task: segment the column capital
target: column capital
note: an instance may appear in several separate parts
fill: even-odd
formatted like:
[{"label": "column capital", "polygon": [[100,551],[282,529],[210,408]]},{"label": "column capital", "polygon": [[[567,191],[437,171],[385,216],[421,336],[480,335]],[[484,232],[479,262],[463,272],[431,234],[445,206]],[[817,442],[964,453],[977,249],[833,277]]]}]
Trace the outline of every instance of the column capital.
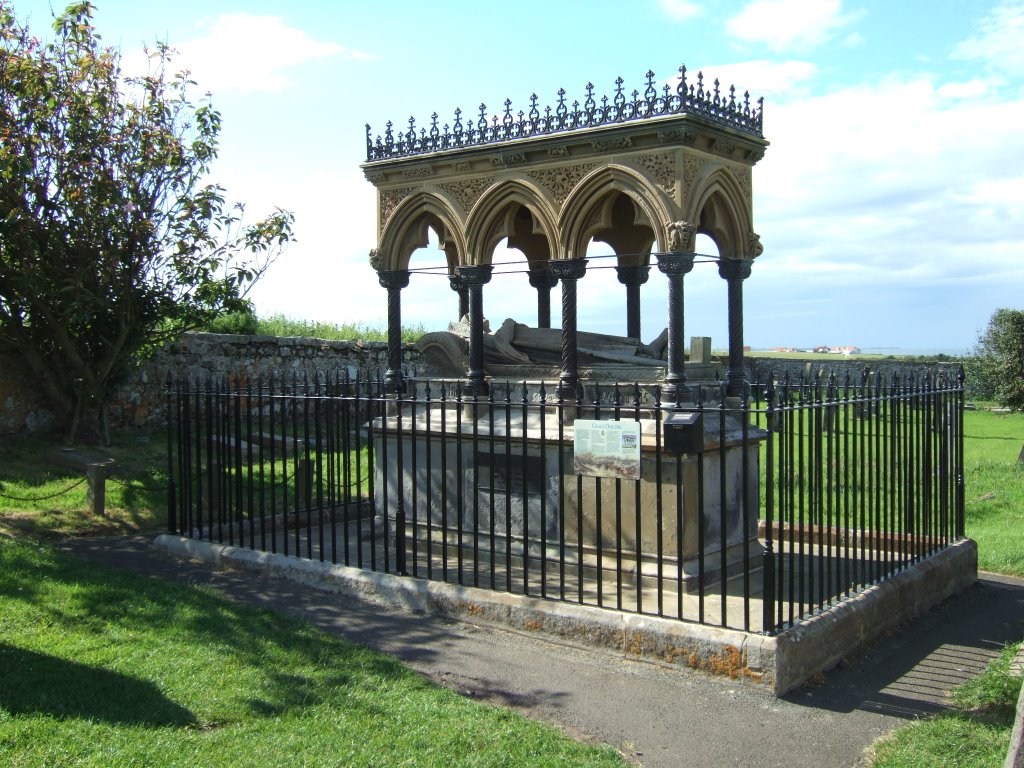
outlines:
[{"label": "column capital", "polygon": [[558,279],[550,269],[535,270],[531,269],[528,274],[529,284],[536,289],[550,289],[555,287],[558,283]]},{"label": "column capital", "polygon": [[646,283],[648,279],[650,270],[650,265],[644,265],[640,266],[616,266],[616,271],[619,282],[624,285],[641,285]]},{"label": "column capital", "polygon": [[730,280],[738,279],[743,280],[749,277],[751,273],[752,259],[719,258],[718,267],[719,274],[723,279]]},{"label": "column capital", "polygon": [[489,264],[481,264],[477,265],[460,265],[456,267],[457,277],[463,285],[483,285],[489,282],[493,271],[493,265]]},{"label": "column capital", "polygon": [[463,283],[460,277],[457,273],[450,273],[448,276],[449,281],[451,290],[457,292],[461,291],[463,287]]},{"label": "column capital", "polygon": [[549,262],[549,268],[556,279],[567,280],[578,280],[584,276],[586,269],[587,259],[554,259]]},{"label": "column capital", "polygon": [[661,272],[667,275],[684,275],[690,272],[694,265],[695,254],[691,253],[659,253],[657,256],[658,267]]},{"label": "column capital", "polygon": [[409,282],[409,274],[408,270],[386,270],[382,271],[378,271],[378,278],[381,286],[388,289],[402,289],[408,286]]}]

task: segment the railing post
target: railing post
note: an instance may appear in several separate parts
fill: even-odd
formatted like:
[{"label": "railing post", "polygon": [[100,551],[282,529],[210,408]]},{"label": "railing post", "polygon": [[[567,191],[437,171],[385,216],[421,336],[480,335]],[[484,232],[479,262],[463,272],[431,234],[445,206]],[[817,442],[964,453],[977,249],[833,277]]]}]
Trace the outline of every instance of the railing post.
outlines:
[{"label": "railing post", "polygon": [[766,439],[765,496],[765,545],[763,553],[763,612],[762,629],[764,633],[770,635],[775,633],[775,561],[773,539],[774,511],[774,473],[775,467],[773,425],[775,420],[775,400],[774,373],[770,371],[765,393],[767,434]]},{"label": "railing post", "polygon": [[962,363],[958,368],[957,381],[958,385],[957,396],[957,412],[956,419],[957,425],[956,448],[956,535],[959,540],[965,537],[965,495],[964,472],[964,415],[965,397],[964,393],[965,373]]},{"label": "railing post", "polygon": [[174,467],[173,432],[174,426],[174,413],[172,393],[172,386],[173,382],[170,370],[168,370],[165,387],[166,397],[167,441],[167,470],[168,474],[167,485],[167,518],[168,532],[173,534],[178,532],[176,508],[176,493]]}]

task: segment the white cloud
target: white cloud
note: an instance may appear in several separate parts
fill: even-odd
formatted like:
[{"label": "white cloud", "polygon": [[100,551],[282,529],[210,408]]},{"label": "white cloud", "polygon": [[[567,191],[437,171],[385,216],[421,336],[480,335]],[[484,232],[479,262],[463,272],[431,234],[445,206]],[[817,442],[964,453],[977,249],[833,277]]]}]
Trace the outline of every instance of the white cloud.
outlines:
[{"label": "white cloud", "polygon": [[664,12],[674,21],[685,21],[702,14],[702,8],[697,3],[686,0],[660,0],[660,4]]},{"label": "white cloud", "polygon": [[727,21],[726,26],[728,34],[738,40],[755,43],[763,43],[773,52],[806,51],[819,47],[831,39],[849,24],[859,18],[859,14],[843,14],[842,9],[842,0],[755,0],[743,8],[738,14]]},{"label": "white cloud", "polygon": [[313,60],[344,56],[350,58],[365,58],[366,54],[348,50],[333,42],[317,40],[307,32],[287,25],[280,17],[235,13],[220,15],[211,22],[204,22],[205,32],[203,36],[173,46],[179,52],[175,59],[176,67],[187,68],[200,89],[220,94],[228,92],[281,92],[289,83],[288,70]]},{"label": "white cloud", "polygon": [[[738,93],[748,91],[752,98],[782,95],[792,96],[802,92],[806,84],[816,76],[819,68],[811,62],[795,60],[784,61],[756,60],[726,65],[710,65],[703,68],[705,86],[712,85],[716,78],[720,81],[722,89],[726,91],[730,85],[736,85]],[[688,83],[696,83],[696,72],[687,72]],[[669,82],[673,88],[678,84],[678,75]]]},{"label": "white cloud", "polygon": [[997,6],[977,24],[977,33],[956,46],[950,55],[954,58],[981,61],[994,69],[1013,75],[1024,75],[1024,48],[1021,44],[1021,40],[1024,35],[1024,2],[1007,2]]},{"label": "white cloud", "polygon": [[968,99],[982,96],[988,93],[990,85],[987,81],[977,79],[964,82],[948,83],[938,88],[937,92],[940,97],[951,100]]},{"label": "white cloud", "polygon": [[806,286],[838,269],[862,291],[912,280],[923,286],[985,273],[990,279],[1024,281],[1024,259],[1007,260],[1007,242],[1020,252],[1024,215],[1020,202],[1024,188],[1024,162],[1012,162],[1006,148],[1018,146],[1015,137],[1024,115],[1024,99],[998,101],[970,96],[980,90],[970,83],[937,86],[926,78],[906,79],[894,79],[783,104],[772,110],[766,133],[772,144],[755,172],[755,222],[765,241],[765,268]]}]

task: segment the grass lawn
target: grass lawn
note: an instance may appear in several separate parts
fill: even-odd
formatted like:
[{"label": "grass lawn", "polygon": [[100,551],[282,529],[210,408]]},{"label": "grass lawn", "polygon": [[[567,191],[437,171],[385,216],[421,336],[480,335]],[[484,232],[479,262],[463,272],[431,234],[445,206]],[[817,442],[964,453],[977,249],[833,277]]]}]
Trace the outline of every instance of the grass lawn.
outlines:
[{"label": "grass lawn", "polygon": [[980,569],[1024,577],[1024,542],[1021,537],[1024,526],[1024,465],[1016,462],[1024,442],[1024,413],[1002,413],[981,410],[965,412],[965,468],[965,518],[967,535],[978,542]]},{"label": "grass lawn", "polygon": [[[256,762],[275,765],[620,765],[614,752],[581,747],[548,728],[501,710],[482,707],[431,685],[393,661],[319,633],[309,627],[227,604],[206,593],[136,579],[65,559],[35,544],[0,541],[0,765],[232,765]],[[163,434],[116,433],[110,453],[120,465],[108,487],[108,515],[98,520],[85,513],[85,485],[59,493],[82,478],[47,461],[54,443],[41,437],[0,442],[0,532],[38,536],[161,529],[164,525],[166,449]],[[965,412],[965,487],[967,535],[978,542],[980,568],[1024,577],[1024,467],[1016,461],[1024,441],[1024,415],[981,410]],[[877,746],[875,768],[982,767],[1002,765],[1012,723],[1012,697],[1003,685],[1003,704],[962,702],[957,712],[900,729]],[[41,497],[53,498],[26,502],[5,496]]]},{"label": "grass lawn", "polygon": [[392,659],[266,611],[235,605],[207,591],[133,576],[62,555],[39,543],[0,537],[0,764],[7,766],[392,766],[624,766],[613,749],[579,744],[553,728],[500,708],[473,702],[430,683]]},{"label": "grass lawn", "polygon": [[[1000,768],[1005,760],[1021,680],[1008,675],[1008,667],[1019,645],[1009,647],[981,678],[971,681],[954,693],[956,711],[898,729],[875,746],[872,768]],[[1024,577],[1024,466],[1016,462],[1024,440],[1024,414],[980,410],[965,412],[965,515],[967,535],[978,543],[980,569]]]},{"label": "grass lawn", "polygon": [[113,446],[89,450],[93,453],[114,458],[118,466],[106,484],[106,516],[100,519],[88,513],[84,475],[54,462],[51,455],[61,449],[58,436],[19,437],[0,440],[0,532],[29,534],[35,536],[97,534],[160,529],[166,526],[167,447],[165,433],[122,430],[111,433]]},{"label": "grass lawn", "polygon": [[953,693],[954,711],[897,730],[880,740],[873,748],[872,768],[998,768],[1004,764],[1022,680],[1009,672],[1009,667],[1021,644],[1017,643],[1005,648],[1001,656],[991,662],[983,675],[962,685]]}]

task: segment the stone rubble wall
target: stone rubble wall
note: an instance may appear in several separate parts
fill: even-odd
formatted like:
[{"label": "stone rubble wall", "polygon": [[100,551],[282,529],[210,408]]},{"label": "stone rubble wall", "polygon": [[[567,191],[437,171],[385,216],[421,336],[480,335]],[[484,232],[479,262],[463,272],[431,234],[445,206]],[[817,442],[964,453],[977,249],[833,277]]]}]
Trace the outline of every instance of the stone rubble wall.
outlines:
[{"label": "stone rubble wall", "polygon": [[[378,377],[387,367],[387,343],[364,341],[332,341],[301,337],[191,333],[168,345],[137,370],[115,396],[109,411],[111,427],[156,427],[164,424],[165,390],[168,373],[178,380],[187,380],[194,385],[212,380],[243,386],[260,378],[322,377],[341,375]],[[0,352],[0,435],[38,432],[54,426],[56,419],[17,356]],[[957,362],[909,362],[896,359],[867,361],[826,358],[811,361],[747,357],[745,362],[751,382],[764,382],[770,370],[780,379],[787,373],[796,382],[804,372],[834,372],[841,383],[848,371],[852,380],[858,381],[866,364],[889,381],[894,373],[956,371]],[[402,361],[411,374],[422,362],[413,345],[405,345]],[[720,360],[723,373],[728,363]]]},{"label": "stone rubble wall", "polygon": [[[824,355],[819,360],[748,357],[744,360],[750,382],[762,385],[772,373],[776,381],[781,381],[788,376],[791,382],[798,383],[804,376],[809,382],[819,375],[828,376],[834,373],[838,384],[843,384],[848,375],[853,384],[860,383],[865,367],[869,370],[870,381],[874,383],[876,374],[880,374],[885,385],[891,382],[893,376],[948,374],[955,376],[959,365],[959,361],[919,361],[903,359],[853,359]],[[727,360],[723,365],[723,371],[727,366]]]},{"label": "stone rubble wall", "polygon": [[[189,333],[167,346],[139,368],[117,392],[109,408],[110,427],[156,427],[164,425],[167,377],[169,373],[174,379],[204,385],[210,380],[243,386],[273,377],[278,380],[304,377],[324,379],[328,376],[380,376],[387,367],[387,346],[385,342],[361,341],[334,341],[300,337],[253,336],[201,333]],[[0,435],[38,432],[53,426],[56,419],[16,355],[0,354]],[[403,365],[416,367],[418,357],[414,349],[408,344],[403,353]]]}]

